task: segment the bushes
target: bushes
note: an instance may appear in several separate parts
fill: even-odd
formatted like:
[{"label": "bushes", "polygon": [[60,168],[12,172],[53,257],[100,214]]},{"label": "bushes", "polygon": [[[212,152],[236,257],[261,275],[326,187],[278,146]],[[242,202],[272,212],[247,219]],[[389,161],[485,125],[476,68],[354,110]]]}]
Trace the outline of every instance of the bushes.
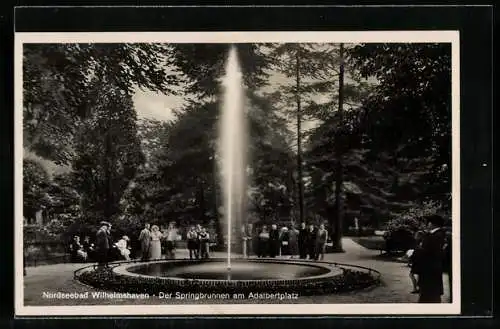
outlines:
[{"label": "bushes", "polygon": [[373,227],[367,226],[363,226],[358,229],[357,231],[354,227],[349,227],[346,233],[347,236],[370,236],[374,235],[375,230]]},{"label": "bushes", "polygon": [[424,218],[430,215],[439,214],[447,218],[447,214],[443,212],[441,203],[430,201],[415,206],[391,220],[387,224],[387,233],[385,237],[386,241],[386,251],[388,252],[405,251],[414,247],[414,236],[417,231],[425,229],[425,225]]}]

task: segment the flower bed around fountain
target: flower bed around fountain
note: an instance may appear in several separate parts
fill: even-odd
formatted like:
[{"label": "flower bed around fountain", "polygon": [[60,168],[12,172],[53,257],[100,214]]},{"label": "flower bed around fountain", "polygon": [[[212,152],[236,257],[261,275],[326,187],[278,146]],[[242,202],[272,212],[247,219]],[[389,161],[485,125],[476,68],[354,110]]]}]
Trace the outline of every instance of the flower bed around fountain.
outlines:
[{"label": "flower bed around fountain", "polygon": [[259,279],[239,280],[217,279],[194,279],[174,277],[167,277],[138,274],[130,271],[149,264],[170,263],[173,267],[216,262],[223,262],[219,259],[210,259],[205,261],[191,261],[187,260],[163,261],[144,263],[121,263],[110,269],[92,269],[88,267],[75,272],[75,278],[81,282],[96,288],[111,291],[125,293],[145,293],[151,295],[156,295],[160,292],[191,293],[220,293],[231,294],[236,293],[240,294],[259,293],[295,293],[301,296],[340,293],[369,287],[378,284],[380,274],[376,271],[345,264],[337,264],[325,262],[314,262],[285,260],[251,260],[243,262],[266,266],[265,264],[282,265],[285,272],[287,266],[315,267],[321,270],[319,274],[291,279]]}]

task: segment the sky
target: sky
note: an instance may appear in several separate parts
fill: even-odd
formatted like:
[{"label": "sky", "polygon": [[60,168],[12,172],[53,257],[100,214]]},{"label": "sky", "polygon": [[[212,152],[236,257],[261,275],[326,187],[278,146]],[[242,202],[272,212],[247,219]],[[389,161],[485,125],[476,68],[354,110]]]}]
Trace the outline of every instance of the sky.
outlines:
[{"label": "sky", "polygon": [[167,95],[150,91],[144,91],[138,88],[137,89],[133,97],[133,101],[139,118],[143,118],[154,119],[162,121],[169,121],[175,118],[173,111],[174,110],[182,107],[184,103],[184,97],[182,96]]},{"label": "sky", "polygon": [[[176,118],[174,117],[173,110],[181,108],[185,102],[186,96],[165,95],[165,94],[154,92],[147,90],[142,90],[137,87],[133,98],[134,104],[139,118],[143,118],[154,119],[164,121],[169,121]],[[262,88],[262,92],[271,92],[279,86],[291,83],[293,79],[289,79],[282,75],[274,71],[269,71],[269,78],[268,85]]]}]

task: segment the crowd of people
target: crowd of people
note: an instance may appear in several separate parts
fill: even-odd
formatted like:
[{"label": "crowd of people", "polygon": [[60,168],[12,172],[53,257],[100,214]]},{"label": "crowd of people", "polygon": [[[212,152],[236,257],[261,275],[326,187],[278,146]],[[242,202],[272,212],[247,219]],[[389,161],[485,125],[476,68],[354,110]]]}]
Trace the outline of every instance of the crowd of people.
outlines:
[{"label": "crowd of people", "polygon": [[[91,242],[90,236],[85,236],[82,242],[80,236],[74,236],[69,245],[69,251],[72,262],[82,262],[95,261],[102,265],[106,265],[109,261],[120,260],[129,260],[133,257],[144,261],[162,259],[174,259],[177,246],[177,241],[181,240],[180,233],[173,221],[166,227],[146,223],[135,240],[138,242],[136,246],[132,246],[131,240],[127,235],[123,235],[118,241],[114,242],[111,232],[112,225],[104,220],[97,231],[94,242]],[[200,225],[190,227],[186,235],[187,247],[189,251],[190,259],[204,259],[209,258],[211,237],[207,229]]]},{"label": "crowd of people", "polygon": [[[181,235],[174,222],[165,227],[146,223],[136,239],[137,243],[132,249],[131,240],[127,235],[123,235],[117,242],[113,240],[111,232],[112,224],[102,221],[92,243],[89,236],[85,236],[82,242],[80,236],[74,236],[69,246],[70,253],[72,262],[98,261],[102,265],[112,260],[129,260],[133,257],[145,261],[165,258],[174,260],[177,241],[181,239]],[[264,225],[254,230],[252,224],[245,225],[242,229],[244,255],[262,257],[290,256],[290,258],[297,257],[301,259],[323,260],[329,235],[323,223],[317,226],[312,224],[301,223],[300,227],[296,229],[295,225],[283,226],[279,228],[276,224],[270,226]],[[204,259],[209,258],[210,248],[213,238],[206,228],[199,224],[189,228],[185,234],[186,243],[190,259]]]},{"label": "crowd of people", "polygon": [[[452,274],[451,267],[451,234],[443,229],[443,218],[436,215],[426,217],[427,226],[425,230],[416,232],[414,247],[407,252],[408,264],[410,268],[410,277],[413,288],[412,293],[419,294],[419,303],[431,303],[440,302],[443,294],[443,272],[448,274],[451,299]],[[329,233],[324,224],[315,225],[302,222],[298,228],[292,224],[278,228],[276,224],[269,226],[263,225],[255,230],[253,224],[244,225],[241,230],[241,234],[244,256],[271,257],[283,256],[296,257],[300,259],[323,260],[329,238]],[[124,235],[118,241],[113,242],[111,232],[111,224],[107,222],[101,222],[95,237],[95,243],[86,235],[82,242],[79,236],[74,236],[69,247],[72,262],[97,261],[100,266],[105,266],[111,260],[131,260],[131,248],[129,236]],[[146,223],[138,236],[139,247],[134,257],[144,261],[162,259],[164,254],[166,259],[175,259],[176,242],[180,239],[179,231],[173,222],[166,227],[160,227]],[[211,237],[206,228],[199,225],[190,227],[186,234],[187,247],[190,259],[204,259],[209,258]]]},{"label": "crowd of people", "polygon": [[164,254],[167,259],[171,259],[175,258],[176,241],[178,240],[178,230],[173,222],[166,227],[160,227],[156,225],[151,225],[147,222],[139,235],[138,239],[140,244],[140,249],[138,257],[145,261],[150,260],[161,259],[163,254]]},{"label": "crowd of people", "polygon": [[323,260],[326,249],[327,242],[329,238],[329,234],[324,224],[316,225],[303,222],[298,229],[294,224],[278,228],[277,224],[272,224],[269,229],[266,224],[254,231],[252,223],[242,227],[243,245],[243,252],[246,256],[269,257],[273,258],[277,256],[290,256],[290,258],[297,257],[301,259]]},{"label": "crowd of people", "polygon": [[96,234],[95,242],[91,241],[90,236],[85,236],[82,242],[79,236],[75,235],[69,245],[69,253],[72,262],[79,262],[96,261],[103,264],[111,260],[117,260],[121,259],[126,260],[130,260],[131,250],[129,237],[125,235],[115,242],[114,243],[111,234],[111,224],[105,222],[101,222],[101,225]]}]

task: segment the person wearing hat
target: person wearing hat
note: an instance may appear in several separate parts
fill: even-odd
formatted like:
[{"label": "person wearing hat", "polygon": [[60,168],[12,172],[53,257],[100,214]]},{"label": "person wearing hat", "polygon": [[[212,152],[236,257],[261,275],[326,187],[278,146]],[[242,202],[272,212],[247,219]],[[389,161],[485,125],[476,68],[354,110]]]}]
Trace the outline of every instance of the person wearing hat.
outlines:
[{"label": "person wearing hat", "polygon": [[149,223],[145,223],[144,229],[141,231],[138,240],[140,241],[141,249],[141,259],[146,262],[149,258],[150,249],[151,243],[151,236],[150,225]]},{"label": "person wearing hat", "polygon": [[308,232],[307,227],[305,222],[301,222],[298,235],[298,240],[299,258],[302,259],[306,259],[307,257],[307,240]]},{"label": "person wearing hat", "polygon": [[322,223],[321,223],[317,231],[316,239],[315,244],[315,260],[324,260],[324,256],[326,249],[326,243],[328,239],[328,232],[325,227],[326,226]]},{"label": "person wearing hat", "polygon": [[427,223],[428,233],[424,236],[419,254],[419,277],[418,281],[419,289],[419,303],[441,303],[441,297],[443,293],[443,248],[445,241],[445,236],[442,227],[444,222],[442,217],[437,215],[432,215],[425,218]]},{"label": "person wearing hat", "polygon": [[110,250],[110,238],[109,234],[111,226],[110,222],[103,221],[99,224],[101,225],[100,229],[96,232],[96,254],[99,267],[107,267],[109,248]]}]

